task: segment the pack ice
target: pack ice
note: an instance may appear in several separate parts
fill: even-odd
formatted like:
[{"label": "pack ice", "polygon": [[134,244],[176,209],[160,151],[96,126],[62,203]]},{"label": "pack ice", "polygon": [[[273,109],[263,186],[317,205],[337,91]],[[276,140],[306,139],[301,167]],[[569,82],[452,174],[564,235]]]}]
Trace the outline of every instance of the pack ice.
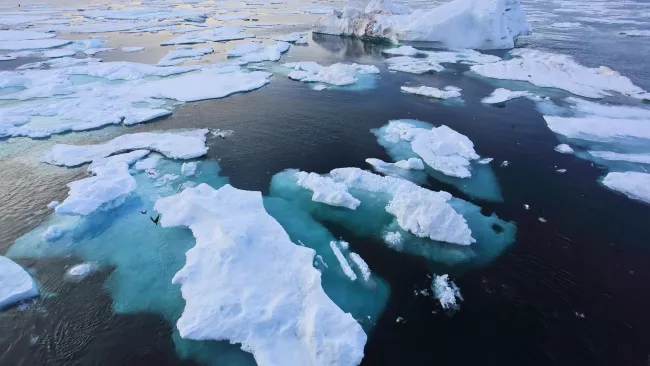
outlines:
[{"label": "pack ice", "polygon": [[0,310],[19,302],[39,295],[39,291],[35,282],[27,272],[20,266],[7,257],[0,256]]},{"label": "pack ice", "polygon": [[356,365],[361,362],[366,336],[361,327],[350,314],[343,312],[325,293],[320,284],[320,274],[312,265],[315,254],[314,250],[294,244],[279,223],[266,213],[260,192],[242,191],[227,185],[217,190],[205,184],[156,201],[155,209],[162,214],[162,227],[185,226],[190,228],[196,240],[196,246],[188,251],[186,264],[174,277],[172,282],[181,285],[181,291],[187,305],[176,325],[182,337],[199,340],[228,340],[233,343],[241,343],[243,349],[252,353],[258,365]]},{"label": "pack ice", "polygon": [[519,0],[454,0],[432,9],[414,10],[393,4],[391,0],[372,0],[364,11],[347,6],[341,11],[335,10],[318,19],[313,28],[315,33],[364,37],[386,38],[396,43],[400,41],[422,41],[439,42],[450,48],[501,49],[514,48],[515,37],[532,32]]}]

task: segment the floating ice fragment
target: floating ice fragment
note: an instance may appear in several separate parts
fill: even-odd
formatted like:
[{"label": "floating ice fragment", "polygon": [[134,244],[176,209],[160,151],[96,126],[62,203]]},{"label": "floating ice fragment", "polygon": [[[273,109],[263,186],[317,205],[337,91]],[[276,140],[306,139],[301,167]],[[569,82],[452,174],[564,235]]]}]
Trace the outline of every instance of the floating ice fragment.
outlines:
[{"label": "floating ice fragment", "polygon": [[509,100],[518,98],[522,97],[526,97],[531,95],[531,93],[526,91],[513,91],[506,89],[502,88],[498,88],[492,92],[489,96],[482,99],[481,102],[488,104],[498,104],[503,103]]},{"label": "floating ice fragment", "polygon": [[650,164],[650,153],[630,154],[619,153],[606,151],[589,151],[589,154],[595,157],[606,160],[615,161],[624,161],[636,163],[646,164]]},{"label": "floating ice fragment", "polygon": [[412,87],[402,86],[401,90],[408,93],[413,94],[421,95],[432,98],[441,99],[457,98],[461,96],[460,90],[462,89],[452,86],[447,86],[442,90],[432,87],[424,86],[416,87]]},{"label": "floating ice fragment", "polygon": [[422,51],[410,46],[400,46],[400,47],[383,50],[381,51],[384,53],[393,55],[406,56],[415,56],[423,53],[422,52]]},{"label": "floating ice fragment", "polygon": [[567,144],[559,144],[553,149],[556,151],[563,154],[571,154],[575,151]]},{"label": "floating ice fragment", "polygon": [[509,162],[506,160],[505,160],[499,165],[502,167],[507,167],[509,166]]},{"label": "floating ice fragment", "polygon": [[59,226],[51,226],[44,232],[43,236],[46,241],[52,242],[57,240],[63,236],[66,232],[67,231],[66,229]]},{"label": "floating ice fragment", "polygon": [[357,279],[357,275],[355,273],[352,269],[349,263],[343,254],[341,250],[340,245],[342,247],[339,242],[335,241],[331,241],[330,246],[340,265],[343,272],[351,281],[355,281]]},{"label": "floating ice fragment", "polygon": [[542,223],[546,223],[547,221],[545,218],[541,217],[540,218],[539,216],[538,221]]},{"label": "floating ice fragment", "polygon": [[35,282],[27,272],[20,266],[8,258],[0,255],[0,310],[27,299],[35,297],[39,295],[39,291]]},{"label": "floating ice fragment", "polygon": [[185,162],[181,167],[181,173],[186,176],[191,176],[195,175],[198,166],[198,162]]},{"label": "floating ice fragment", "polygon": [[313,201],[335,206],[344,207],[353,210],[357,208],[360,203],[360,201],[351,195],[344,184],[335,181],[329,177],[324,177],[315,173],[295,172],[296,183],[303,188],[313,191],[312,201]]},{"label": "floating ice fragment", "polygon": [[431,72],[438,72],[444,70],[444,67],[435,60],[427,58],[426,59],[407,56],[399,56],[386,59],[385,61],[388,65],[388,70],[404,72],[415,74],[421,74]]},{"label": "floating ice fragment", "polygon": [[0,50],[10,50],[12,51],[29,50],[46,49],[58,47],[71,43],[72,42],[67,40],[51,39],[38,39],[36,40],[5,41],[0,41]]},{"label": "floating ice fragment", "polygon": [[[349,313],[345,313],[326,295],[321,286],[321,273],[313,267],[314,250],[294,244],[279,223],[266,213],[260,192],[242,191],[226,185],[216,191],[205,183],[175,195],[157,200],[154,208],[162,214],[162,227],[185,226],[191,228],[197,244],[186,252],[186,264],[174,277],[172,282],[181,286],[182,295],[186,302],[184,311],[176,325],[182,338],[198,340],[228,340],[232,343],[241,343],[243,349],[253,354],[258,365],[356,365],[361,362],[366,336],[361,327]],[[269,336],[269,329],[273,329],[273,336]]]},{"label": "floating ice fragment", "polygon": [[0,41],[12,41],[33,40],[37,40],[44,39],[53,38],[57,35],[54,33],[46,33],[33,31],[19,30],[0,30]]},{"label": "floating ice fragment", "polygon": [[212,47],[207,46],[205,47],[184,49],[180,49],[169,51],[167,55],[160,59],[157,64],[159,66],[173,66],[177,65],[181,63],[187,58],[198,58],[200,59],[203,55],[213,53],[214,51]]},{"label": "floating ice fragment", "polygon": [[556,171],[560,173],[564,173],[568,170],[566,169],[557,169]]},{"label": "floating ice fragment", "polygon": [[603,178],[602,184],[611,189],[622,193],[632,199],[639,200],[650,204],[650,174],[646,173],[636,172],[628,171],[630,172],[610,172]]},{"label": "floating ice fragment", "polygon": [[434,295],[438,300],[443,309],[454,309],[458,308],[457,300],[463,300],[462,296],[459,289],[453,281],[449,280],[448,274],[444,274],[435,276],[432,282],[432,288]]}]

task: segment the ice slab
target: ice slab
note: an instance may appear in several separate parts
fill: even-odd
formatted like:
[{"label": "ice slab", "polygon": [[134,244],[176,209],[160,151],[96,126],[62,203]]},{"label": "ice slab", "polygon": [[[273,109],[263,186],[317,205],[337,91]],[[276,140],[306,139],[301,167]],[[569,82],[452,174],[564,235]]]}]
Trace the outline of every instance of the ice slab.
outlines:
[{"label": "ice slab", "polygon": [[69,279],[73,279],[78,281],[82,280],[94,272],[98,269],[97,263],[91,262],[86,262],[88,263],[83,263],[75,265],[67,270],[66,275]]},{"label": "ice slab", "polygon": [[636,154],[632,153],[619,153],[607,151],[589,151],[589,154],[597,158],[613,161],[623,161],[635,163],[646,164],[650,164],[650,153],[640,153]]},{"label": "ice slab", "polygon": [[637,172],[611,172],[604,177],[602,184],[611,189],[622,193],[632,199],[639,200],[650,204],[650,174]]},{"label": "ice slab", "polygon": [[386,38],[394,42],[401,41],[420,41],[439,42],[450,48],[504,49],[513,48],[516,37],[531,32],[531,27],[527,22],[519,0],[454,0],[432,9],[422,9],[411,12],[401,7],[393,5],[389,0],[374,1],[363,11],[346,6],[341,12],[336,10],[318,19],[313,28],[314,33],[366,37]]},{"label": "ice slab", "polygon": [[392,55],[405,56],[416,56],[422,54],[423,54],[423,52],[411,46],[402,46],[398,47],[384,50],[381,51],[384,53]]},{"label": "ice slab", "polygon": [[650,119],[629,119],[604,117],[594,115],[583,117],[573,117],[543,116],[548,126],[552,131],[565,137],[583,140],[604,142],[623,141],[633,139],[637,139],[650,140]]},{"label": "ice slab", "polygon": [[[261,193],[238,190],[228,185],[216,190],[204,183],[195,188],[186,189],[182,193],[157,200],[155,209],[162,214],[161,224],[165,227],[188,226],[196,237],[196,246],[188,251],[186,264],[174,277],[172,282],[181,285],[181,290],[186,306],[177,324],[181,337],[200,340],[228,340],[233,343],[241,343],[243,349],[252,353],[258,365],[295,365],[318,364],[356,365],[361,362],[366,336],[361,327],[349,313],[344,313],[323,291],[319,272],[312,265],[316,251],[293,244],[281,225],[265,212]],[[264,268],[265,277],[250,271],[250,268]],[[204,301],[207,293],[211,301]]]},{"label": "ice slab", "polygon": [[191,48],[183,48],[175,50],[169,51],[168,54],[159,60],[157,64],[159,66],[174,66],[179,64],[183,62],[185,58],[201,59],[203,55],[213,53],[214,51],[213,47],[205,46],[207,47]]},{"label": "ice slab", "polygon": [[324,177],[316,173],[296,172],[296,183],[300,186],[313,192],[312,200],[334,206],[344,207],[352,210],[356,209],[360,202],[349,193],[345,184],[336,181],[329,177]]},{"label": "ice slab", "polygon": [[446,86],[443,90],[432,87],[425,86],[415,87],[402,86],[401,89],[402,91],[407,93],[425,96],[430,98],[443,99],[458,98],[462,95],[460,94],[461,89],[453,86]]},{"label": "ice slab", "polygon": [[172,99],[183,102],[199,101],[200,100],[222,98],[235,93],[251,91],[262,87],[270,82],[271,73],[259,71],[247,72],[235,71],[231,68],[212,68],[205,69],[197,73],[184,75],[178,77],[165,79],[139,85],[134,88],[133,93],[156,98]]},{"label": "ice slab", "polygon": [[206,140],[207,129],[178,133],[153,133],[147,132],[122,135],[102,144],[92,145],[70,145],[60,144],[54,145],[52,149],[41,157],[42,161],[48,164],[71,167],[78,166],[85,163],[102,159],[114,154],[135,150],[144,149],[158,152],[169,158],[180,159],[189,159],[199,157],[207,153]]},{"label": "ice slab", "polygon": [[16,40],[0,41],[0,50],[10,50],[12,51],[29,50],[46,49],[58,47],[71,43],[72,42],[67,40],[51,39],[35,39],[33,40]]},{"label": "ice slab", "polygon": [[[427,164],[426,173],[438,180],[455,186],[462,191],[477,198],[500,202],[502,198],[498,182],[490,164],[481,163],[480,156],[475,152],[473,144],[467,137],[445,126],[436,127],[426,122],[414,120],[395,120],[378,129],[370,130],[377,136],[379,144],[386,148],[389,155],[396,161],[412,158],[420,158]],[[424,183],[420,177],[401,176],[419,183]]]},{"label": "ice slab", "polygon": [[650,94],[632,83],[628,78],[605,66],[598,68],[588,68],[577,63],[569,56],[531,49],[518,49],[509,52],[515,58],[497,62],[472,66],[470,70],[481,76],[499,79],[525,81],[540,87],[545,87],[562,89],[574,94],[591,98],[600,98],[611,95],[611,92],[617,92],[634,98],[643,99],[650,98]]},{"label": "ice slab", "polygon": [[290,79],[306,82],[316,82],[338,86],[344,86],[353,84],[359,81],[359,77],[363,75],[377,74],[380,70],[375,66],[371,65],[349,64],[338,63],[328,66],[322,66],[314,62],[294,62],[281,65],[294,71],[288,74]]},{"label": "ice slab", "polygon": [[188,162],[183,164],[181,167],[181,173],[186,176],[191,176],[195,175],[198,167],[198,162]]},{"label": "ice slab", "polygon": [[527,97],[533,95],[527,91],[513,91],[508,89],[502,88],[498,88],[492,92],[489,96],[482,99],[481,102],[487,104],[500,104],[510,100],[523,97]]},{"label": "ice slab", "polygon": [[307,39],[308,33],[306,32],[293,32],[295,33],[287,34],[288,35],[275,36],[273,39],[277,41],[281,41],[300,45],[303,44],[307,44]]},{"label": "ice slab", "polygon": [[39,295],[39,291],[35,282],[27,272],[23,268],[7,257],[0,256],[0,310],[27,299],[35,297]]},{"label": "ice slab", "polygon": [[252,38],[256,36],[250,34],[244,33],[242,27],[238,26],[225,26],[198,32],[188,33],[168,41],[161,43],[162,46],[169,45],[194,44],[199,43],[214,42]]},{"label": "ice slab", "polygon": [[570,146],[567,144],[559,144],[553,149],[556,151],[563,154],[572,154],[574,151],[574,149]]}]

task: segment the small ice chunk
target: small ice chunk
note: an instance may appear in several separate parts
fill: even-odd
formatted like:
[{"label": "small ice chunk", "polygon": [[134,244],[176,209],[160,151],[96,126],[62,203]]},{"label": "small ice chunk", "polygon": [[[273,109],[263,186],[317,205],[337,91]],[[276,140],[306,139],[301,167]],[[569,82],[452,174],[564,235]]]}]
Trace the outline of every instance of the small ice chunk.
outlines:
[{"label": "small ice chunk", "polygon": [[456,309],[458,306],[457,300],[463,300],[462,296],[459,289],[454,282],[449,280],[449,276],[446,274],[438,276],[437,274],[434,278],[432,282],[432,288],[434,295],[440,303],[443,309]]},{"label": "small ice chunk", "polygon": [[360,255],[352,251],[349,255],[350,259],[356,264],[362,274],[364,281],[368,281],[369,280],[371,275],[371,271],[369,267],[366,262],[362,259]]},{"label": "small ice chunk", "polygon": [[498,104],[503,103],[509,100],[522,97],[526,97],[531,95],[531,93],[526,91],[513,91],[506,89],[502,88],[498,88],[492,92],[489,96],[482,99],[481,102],[488,104]]},{"label": "small ice chunk", "polygon": [[502,167],[507,167],[509,166],[509,162],[506,160],[505,160],[499,165]]},{"label": "small ice chunk", "polygon": [[409,170],[423,170],[425,169],[424,164],[421,159],[415,158],[408,158],[410,159],[397,161],[394,165],[395,166],[402,169]]},{"label": "small ice chunk", "polygon": [[560,173],[564,173],[568,170],[566,169],[557,169],[556,171]]},{"label": "small ice chunk", "polygon": [[349,193],[344,183],[335,182],[332,178],[321,176],[315,173],[297,172],[296,174],[297,184],[301,187],[313,191],[312,201],[319,202],[335,206],[343,207],[354,210],[359,206],[360,201],[354,197]]},{"label": "small ice chunk", "polygon": [[214,52],[213,47],[207,46],[205,47],[193,48],[185,49],[185,48],[174,50],[169,51],[167,55],[162,58],[158,61],[157,66],[173,66],[177,65],[181,63],[187,58],[201,58],[203,55],[212,53]]},{"label": "small ice chunk", "polygon": [[59,201],[54,200],[49,203],[48,202],[47,208],[52,209],[56,208],[56,207],[61,204],[60,203]]},{"label": "small ice chunk", "polygon": [[288,75],[290,79],[306,82],[317,82],[339,86],[351,85],[358,81],[358,75],[379,73],[379,69],[373,65],[347,64],[338,63],[325,67],[313,62],[296,62],[294,63],[286,63],[282,66],[295,70]]},{"label": "small ice chunk", "polygon": [[567,144],[559,144],[553,149],[556,151],[563,154],[571,154],[575,151]]},{"label": "small ice chunk", "polygon": [[186,176],[191,176],[195,175],[198,166],[198,162],[187,162],[182,164],[181,169],[181,173]]},{"label": "small ice chunk", "polygon": [[434,60],[430,59],[416,58],[408,56],[399,56],[390,58],[384,61],[388,64],[388,70],[397,71],[415,74],[421,74],[431,72],[438,72],[444,70],[444,67]]},{"label": "small ice chunk", "polygon": [[316,84],[311,88],[317,91],[321,91],[327,89],[327,86],[324,84]]},{"label": "small ice chunk", "polygon": [[43,57],[50,58],[56,58],[67,57],[76,55],[76,51],[75,50],[65,49],[53,49],[55,50],[51,50],[43,52]]},{"label": "small ice chunk", "polygon": [[338,242],[334,241],[330,241],[330,246],[338,261],[344,273],[351,281],[355,281],[357,279],[357,275],[355,273],[352,269],[349,263],[343,254],[339,246]]},{"label": "small ice chunk", "polygon": [[305,32],[295,32],[287,35],[277,36],[274,37],[274,40],[298,44],[307,44],[307,33]]},{"label": "small ice chunk", "polygon": [[602,182],[607,187],[611,189],[622,193],[628,196],[629,198],[642,201],[650,204],[650,174],[630,171],[628,172],[611,172],[606,175]]},{"label": "small ice chunk", "polygon": [[89,275],[96,271],[99,267],[98,263],[92,262],[88,262],[84,263],[78,264],[68,269],[66,276],[71,279],[80,280],[85,278]]},{"label": "small ice chunk", "polygon": [[59,226],[51,226],[46,229],[46,230],[43,235],[44,239],[47,241],[52,242],[57,240],[63,236],[66,232],[67,231],[66,229]]},{"label": "small ice chunk", "polygon": [[581,23],[577,22],[559,22],[551,24],[551,27],[555,28],[566,29],[572,29],[581,27]]},{"label": "small ice chunk", "polygon": [[127,53],[137,52],[141,51],[145,49],[145,47],[123,47],[122,46],[121,51]]},{"label": "small ice chunk", "polygon": [[399,232],[387,232],[383,237],[385,242],[392,248],[397,250],[401,250],[403,246],[404,240],[402,236]]},{"label": "small ice chunk", "polygon": [[531,207],[527,204],[524,204],[524,206],[525,210],[529,210],[530,208]]},{"label": "small ice chunk", "polygon": [[415,56],[419,54],[422,54],[422,52],[413,47],[409,46],[400,46],[400,47],[383,50],[381,51],[384,53],[393,55],[406,56]]},{"label": "small ice chunk", "polygon": [[489,157],[488,158],[484,158],[479,160],[477,163],[480,164],[488,164],[494,160],[493,158]]},{"label": "small ice chunk", "polygon": [[401,89],[403,91],[412,94],[422,95],[427,97],[439,99],[443,99],[456,98],[461,96],[460,89],[452,86],[448,86],[441,90],[436,88],[425,86],[416,87],[412,87],[402,86]]},{"label": "small ice chunk", "polygon": [[27,272],[22,267],[6,257],[0,255],[0,310],[17,303],[39,295],[39,291],[35,282]]}]

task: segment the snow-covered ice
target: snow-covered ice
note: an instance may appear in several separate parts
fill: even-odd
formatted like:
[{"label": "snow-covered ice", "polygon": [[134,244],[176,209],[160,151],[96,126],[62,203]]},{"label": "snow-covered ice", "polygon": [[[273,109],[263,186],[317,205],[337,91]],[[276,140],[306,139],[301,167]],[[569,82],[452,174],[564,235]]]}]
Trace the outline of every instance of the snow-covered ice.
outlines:
[{"label": "snow-covered ice", "polygon": [[539,87],[545,87],[562,89],[574,94],[591,98],[602,98],[616,92],[639,99],[650,98],[650,94],[646,91],[632,83],[628,78],[609,68],[604,66],[597,68],[588,68],[577,63],[569,56],[531,49],[517,49],[510,52],[514,58],[497,62],[472,66],[470,70],[482,76],[499,79],[526,81]]},{"label": "snow-covered ice", "polygon": [[420,54],[423,54],[423,52],[411,46],[401,46],[399,47],[382,50],[382,52],[387,54],[401,56],[416,56]]},{"label": "snow-covered ice", "polygon": [[24,300],[38,296],[39,292],[36,282],[31,277],[22,267],[6,257],[0,255],[0,310]]},{"label": "snow-covered ice", "polygon": [[556,151],[563,154],[572,154],[574,151],[574,149],[570,146],[567,144],[559,144],[553,149]]},{"label": "snow-covered ice", "polygon": [[134,150],[143,149],[159,152],[169,158],[180,159],[190,159],[199,157],[207,153],[206,140],[207,129],[178,133],[154,133],[146,132],[122,135],[102,144],[92,145],[70,145],[60,144],[54,145],[52,149],[40,158],[44,162],[54,165],[73,167],[89,162],[102,159],[111,155]]},{"label": "snow-covered ice", "polygon": [[379,69],[375,66],[371,65],[349,64],[338,63],[328,66],[322,66],[314,62],[294,62],[281,65],[294,71],[288,74],[290,79],[306,82],[318,82],[331,85],[342,86],[353,84],[357,82],[360,75],[375,74],[379,73]]},{"label": "snow-covered ice", "polygon": [[555,28],[564,29],[573,29],[581,27],[581,23],[577,22],[559,22],[551,24],[551,27]]},{"label": "snow-covered ice", "polygon": [[182,47],[175,50],[169,51],[167,55],[160,59],[157,64],[159,66],[174,66],[184,62],[186,58],[201,59],[203,55],[213,53],[214,49],[209,46],[204,47],[195,48],[187,47]]},{"label": "snow-covered ice", "polygon": [[22,30],[0,30],[0,41],[11,41],[34,40],[45,39],[57,37],[55,33],[48,33],[32,31]]},{"label": "snow-covered ice", "polygon": [[132,47],[123,47],[121,48],[122,52],[128,53],[137,52],[141,51],[145,49],[145,47],[141,47],[136,46]]},{"label": "snow-covered ice", "polygon": [[364,281],[368,281],[369,280],[371,275],[371,271],[368,265],[363,259],[360,255],[354,252],[350,252],[349,255],[350,259],[354,262],[361,273],[362,277]]},{"label": "snow-covered ice", "polygon": [[650,153],[637,153],[639,154],[631,153],[619,153],[607,151],[589,151],[589,154],[597,158],[613,161],[623,161],[635,163],[646,164],[650,164]]},{"label": "snow-covered ice", "polygon": [[238,26],[225,26],[221,27],[197,32],[188,33],[168,41],[161,43],[162,46],[169,45],[194,44],[200,43],[236,40],[256,37],[253,35],[244,33],[242,27]]},{"label": "snow-covered ice", "polygon": [[353,210],[357,208],[360,203],[361,202],[349,193],[345,184],[335,181],[331,178],[314,173],[300,172],[296,172],[296,183],[300,186],[313,192],[312,200],[315,202],[319,202],[335,206],[344,207]]},{"label": "snow-covered ice", "polygon": [[176,324],[182,338],[200,340],[228,340],[233,343],[241,343],[243,349],[253,354],[258,365],[358,365],[362,359],[366,336],[361,327],[349,313],[345,313],[326,295],[321,286],[321,275],[312,265],[315,254],[314,250],[294,244],[280,224],[265,211],[260,192],[242,191],[227,185],[216,191],[205,183],[176,195],[159,199],[154,208],[162,214],[162,227],[182,226],[189,227],[196,239],[195,247],[187,251],[185,266],[174,276],[172,283],[181,285],[181,293],[186,302],[184,312]]},{"label": "snow-covered ice", "polygon": [[407,56],[399,56],[386,59],[386,61],[389,70],[404,72],[415,74],[421,74],[429,72],[438,72],[444,70],[444,67],[435,60],[427,58],[418,58]]},{"label": "snow-covered ice", "polygon": [[185,162],[181,167],[181,173],[186,176],[191,176],[195,175],[198,167],[198,162]]},{"label": "snow-covered ice", "polygon": [[637,139],[650,140],[650,119],[636,119],[614,118],[604,117],[592,115],[584,117],[573,117],[543,116],[549,128],[554,132],[569,138],[602,142],[609,142],[619,140]]},{"label": "snow-covered ice", "polygon": [[308,33],[304,32],[293,32],[295,33],[287,34],[288,35],[275,36],[273,39],[277,41],[281,41],[285,42],[292,43],[299,45],[303,44],[307,44],[307,37]]},{"label": "snow-covered ice", "polygon": [[9,50],[13,51],[46,49],[58,47],[71,43],[72,42],[67,40],[53,39],[36,39],[32,40],[16,40],[0,41],[0,50]]},{"label": "snow-covered ice", "polygon": [[52,242],[57,240],[63,236],[66,232],[67,231],[65,228],[58,226],[51,226],[44,232],[43,236],[46,241]]},{"label": "snow-covered ice", "polygon": [[531,93],[527,91],[514,91],[503,88],[498,88],[492,92],[489,96],[482,99],[481,102],[488,104],[498,104],[503,103],[509,100],[518,98],[523,97],[527,97],[531,95]]},{"label": "snow-covered ice", "polygon": [[399,232],[387,232],[383,237],[385,242],[391,247],[396,249],[397,250],[401,250],[404,240],[402,236]]},{"label": "snow-covered ice", "polygon": [[639,200],[650,204],[650,173],[633,172],[629,172],[612,172],[607,174],[603,179],[602,184],[611,189],[622,193],[632,199]]},{"label": "snow-covered ice", "polygon": [[515,37],[532,32],[519,0],[453,0],[432,9],[422,9],[411,12],[408,8],[396,6],[389,0],[372,1],[364,11],[347,6],[341,11],[336,10],[318,19],[313,28],[314,32],[334,35],[383,38],[393,41],[419,41],[440,42],[450,48],[467,48],[502,49],[513,48]]},{"label": "snow-covered ice", "polygon": [[458,300],[463,300],[459,289],[453,281],[449,280],[449,276],[446,274],[441,275],[436,275],[432,282],[432,288],[434,295],[440,303],[443,309],[454,309],[458,307]]},{"label": "snow-covered ice", "polygon": [[457,98],[461,96],[461,89],[453,86],[446,86],[443,90],[432,87],[425,86],[415,87],[402,86],[401,90],[406,93],[420,95],[432,98],[440,99],[444,99]]}]

